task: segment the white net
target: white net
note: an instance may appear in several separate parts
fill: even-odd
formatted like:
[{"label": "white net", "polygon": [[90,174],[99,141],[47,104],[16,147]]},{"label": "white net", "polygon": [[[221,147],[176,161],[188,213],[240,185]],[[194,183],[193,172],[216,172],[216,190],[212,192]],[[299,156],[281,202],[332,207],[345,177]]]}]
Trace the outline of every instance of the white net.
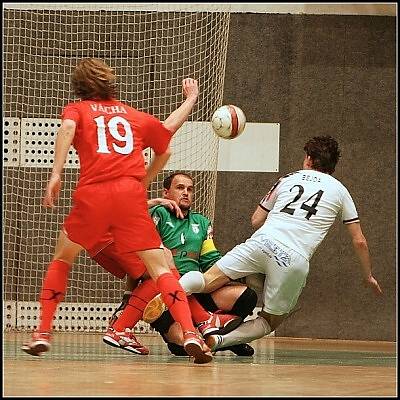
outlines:
[{"label": "white net", "polygon": [[[174,157],[173,168],[163,171],[151,187],[149,197],[159,197],[164,177],[176,170],[185,170],[193,175],[195,183],[195,196],[194,209],[205,214],[212,220],[214,216],[218,140],[204,121],[209,121],[211,114],[222,102],[229,23],[229,12],[115,11],[109,6],[107,10],[53,9],[38,10],[11,8],[3,10],[3,92],[3,235],[4,239],[3,264],[3,298],[7,302],[6,327],[21,326],[29,330],[36,327],[35,319],[23,324],[18,322],[19,304],[24,304],[24,313],[29,302],[36,303],[44,274],[52,256],[61,225],[71,206],[70,198],[78,177],[78,161],[72,148],[64,172],[62,194],[54,211],[41,207],[43,191],[49,175],[61,110],[68,102],[76,100],[71,92],[70,74],[79,60],[86,57],[100,57],[117,71],[121,100],[139,109],[150,113],[163,120],[183,102],[181,82],[184,77],[193,77],[199,80],[200,97],[188,121],[172,141]],[[75,264],[71,272],[65,302],[71,304],[88,305],[91,318],[103,321],[107,318],[101,313],[95,316],[98,308],[110,315],[107,305],[119,302],[126,282],[114,278],[83,254]],[[86,327],[90,330],[104,327],[104,322]],[[63,329],[63,324],[55,324],[55,329]],[[152,156],[145,151],[145,159]]]}]

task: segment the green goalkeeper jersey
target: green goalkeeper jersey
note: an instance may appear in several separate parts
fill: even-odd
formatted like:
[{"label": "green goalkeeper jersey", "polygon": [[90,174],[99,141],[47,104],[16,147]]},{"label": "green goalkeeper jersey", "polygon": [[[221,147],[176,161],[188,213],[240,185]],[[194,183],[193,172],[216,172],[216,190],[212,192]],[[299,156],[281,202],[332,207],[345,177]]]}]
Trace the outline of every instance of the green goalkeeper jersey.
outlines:
[{"label": "green goalkeeper jersey", "polygon": [[186,217],[182,219],[178,218],[173,212],[161,205],[157,205],[150,209],[150,214],[155,224],[164,245],[171,250],[176,266],[181,275],[189,271],[197,271],[204,272],[210,268],[221,256],[213,242],[213,232],[211,223],[206,217],[199,213],[189,211]]}]

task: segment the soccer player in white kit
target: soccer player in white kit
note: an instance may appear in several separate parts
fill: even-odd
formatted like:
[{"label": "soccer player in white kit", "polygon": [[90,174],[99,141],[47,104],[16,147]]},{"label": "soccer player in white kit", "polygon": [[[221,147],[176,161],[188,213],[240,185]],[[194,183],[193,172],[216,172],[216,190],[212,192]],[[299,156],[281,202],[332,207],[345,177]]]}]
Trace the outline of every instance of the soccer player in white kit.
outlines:
[{"label": "soccer player in white kit", "polygon": [[252,226],[259,229],[247,240],[236,246],[224,256],[210,269],[204,274],[205,284],[203,292],[212,292],[230,281],[254,274],[265,274],[263,290],[263,307],[257,318],[245,322],[235,330],[225,335],[212,335],[205,339],[210,348],[214,350],[241,343],[246,343],[264,336],[275,330],[294,308],[305,284],[309,269],[309,260],[339,214],[350,235],[354,250],[361,264],[364,282],[368,286],[377,294],[382,294],[381,288],[371,272],[371,264],[367,242],[362,232],[356,208],[352,198],[345,186],[331,175],[334,171],[340,155],[337,141],[329,135],[311,138],[305,145],[304,149],[306,154],[303,163],[303,169],[281,177],[259,204],[252,217]]}]

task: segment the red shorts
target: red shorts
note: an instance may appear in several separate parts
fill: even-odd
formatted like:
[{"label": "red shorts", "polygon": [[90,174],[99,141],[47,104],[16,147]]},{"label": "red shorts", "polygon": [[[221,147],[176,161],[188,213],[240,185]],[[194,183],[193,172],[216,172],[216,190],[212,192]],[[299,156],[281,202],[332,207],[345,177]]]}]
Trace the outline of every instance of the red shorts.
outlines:
[{"label": "red shorts", "polygon": [[109,245],[114,242],[113,235],[109,232],[104,235],[102,239],[98,242],[91,248],[87,250],[91,258],[94,259],[95,256]]},{"label": "red shorts", "polygon": [[124,177],[118,179],[91,184],[77,188],[73,195],[73,206],[71,211],[64,221],[64,230],[70,240],[79,244],[93,254],[97,248],[110,233],[115,243],[115,249],[121,256],[125,253],[161,247],[161,240],[148,211],[146,191],[141,182],[132,177]]},{"label": "red shorts", "polygon": [[140,278],[146,271],[145,265],[139,257],[133,252],[121,254],[116,251],[115,243],[111,243],[91,258],[106,270],[118,278],[123,279],[127,274],[133,278],[136,279]]}]

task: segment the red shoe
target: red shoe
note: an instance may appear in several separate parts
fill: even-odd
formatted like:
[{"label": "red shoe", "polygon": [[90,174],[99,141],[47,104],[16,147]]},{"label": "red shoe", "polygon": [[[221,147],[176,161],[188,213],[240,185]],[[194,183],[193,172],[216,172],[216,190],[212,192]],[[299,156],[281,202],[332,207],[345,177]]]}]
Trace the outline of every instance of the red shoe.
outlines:
[{"label": "red shoe", "polygon": [[201,334],[205,337],[211,334],[218,334],[223,335],[230,332],[238,327],[242,322],[242,318],[235,315],[225,314],[224,315],[222,311],[218,310],[210,316],[208,320],[198,324],[197,328]]},{"label": "red shoe", "polygon": [[149,349],[138,342],[135,336],[130,331],[128,328],[123,332],[116,332],[113,328],[109,327],[106,333],[103,337],[103,342],[109,345],[123,349],[136,354],[147,355],[149,354]]},{"label": "red shoe", "polygon": [[184,338],[184,342],[183,346],[185,350],[188,355],[194,357],[194,363],[200,364],[207,363],[211,361],[213,357],[208,346],[207,346],[202,338],[197,333],[190,331],[185,331],[183,334]]},{"label": "red shoe", "polygon": [[50,347],[51,334],[48,332],[34,332],[32,335],[31,341],[27,343],[24,343],[21,349],[25,352],[31,355],[35,356],[39,356],[43,353],[49,351]]}]

